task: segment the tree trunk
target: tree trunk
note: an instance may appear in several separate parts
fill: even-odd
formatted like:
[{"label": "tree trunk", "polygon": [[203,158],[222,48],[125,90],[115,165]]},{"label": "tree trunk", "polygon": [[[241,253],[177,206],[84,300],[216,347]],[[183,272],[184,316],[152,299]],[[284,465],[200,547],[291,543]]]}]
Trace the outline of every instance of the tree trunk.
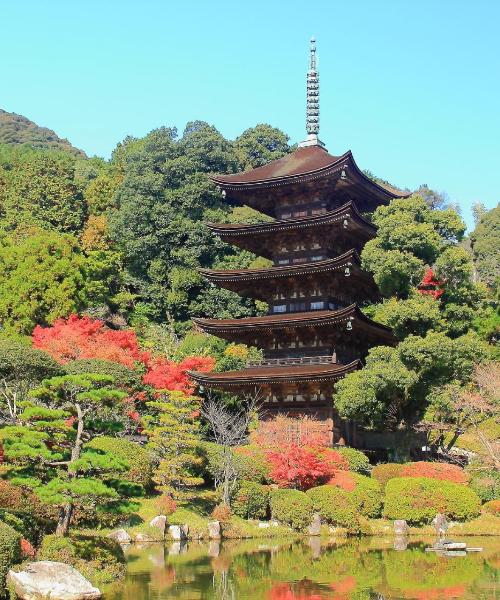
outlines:
[{"label": "tree trunk", "polygon": [[64,537],[68,536],[69,528],[74,509],[73,504],[69,503],[60,508],[59,518],[56,530],[56,536]]}]

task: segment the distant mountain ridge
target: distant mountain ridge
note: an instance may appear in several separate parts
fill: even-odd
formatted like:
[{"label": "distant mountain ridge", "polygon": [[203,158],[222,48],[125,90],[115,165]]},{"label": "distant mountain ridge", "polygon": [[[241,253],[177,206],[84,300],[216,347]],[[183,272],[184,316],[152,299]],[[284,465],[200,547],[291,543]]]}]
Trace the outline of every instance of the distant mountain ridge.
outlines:
[{"label": "distant mountain ridge", "polygon": [[86,154],[81,150],[75,147],[66,139],[60,138],[54,131],[47,128],[38,126],[36,123],[23,116],[0,109],[0,144],[22,145],[25,144],[38,149],[50,149],[66,151],[80,157],[86,157]]}]

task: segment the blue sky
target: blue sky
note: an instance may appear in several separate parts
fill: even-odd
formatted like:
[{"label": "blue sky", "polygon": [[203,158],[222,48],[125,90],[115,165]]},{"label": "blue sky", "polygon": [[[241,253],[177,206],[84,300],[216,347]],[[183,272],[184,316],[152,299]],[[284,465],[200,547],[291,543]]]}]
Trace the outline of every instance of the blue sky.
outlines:
[{"label": "blue sky", "polygon": [[181,131],[188,120],[202,119],[212,123],[229,139],[259,122],[267,122],[286,131],[294,143],[305,136],[305,77],[309,37],[317,38],[321,87],[321,138],[333,155],[352,149],[358,165],[400,186],[414,188],[423,183],[446,193],[461,205],[466,221],[471,224],[470,206],[477,200],[492,208],[499,200],[500,144],[500,3],[496,0],[372,0],[260,1],[199,1],[60,0],[2,2],[2,34],[0,38],[0,108],[22,114],[53,130],[90,154],[108,157],[117,143],[127,135],[141,136],[160,125],[176,125]]}]

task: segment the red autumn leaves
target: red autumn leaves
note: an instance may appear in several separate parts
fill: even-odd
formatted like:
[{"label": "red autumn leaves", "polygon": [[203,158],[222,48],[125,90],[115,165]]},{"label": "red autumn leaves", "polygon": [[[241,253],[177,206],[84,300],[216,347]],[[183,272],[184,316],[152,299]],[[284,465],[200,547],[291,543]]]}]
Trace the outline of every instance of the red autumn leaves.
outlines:
[{"label": "red autumn leaves", "polygon": [[188,357],[177,363],[164,357],[153,357],[151,353],[141,350],[134,330],[111,330],[102,321],[72,314],[68,319],[59,319],[50,327],[35,326],[32,336],[32,343],[35,348],[45,351],[57,361],[63,364],[73,360],[86,359],[97,359],[106,360],[122,364],[128,368],[146,370],[143,382],[157,389],[175,390],[190,394],[195,390],[187,372],[191,370],[207,372],[214,368],[214,360],[210,357]]}]

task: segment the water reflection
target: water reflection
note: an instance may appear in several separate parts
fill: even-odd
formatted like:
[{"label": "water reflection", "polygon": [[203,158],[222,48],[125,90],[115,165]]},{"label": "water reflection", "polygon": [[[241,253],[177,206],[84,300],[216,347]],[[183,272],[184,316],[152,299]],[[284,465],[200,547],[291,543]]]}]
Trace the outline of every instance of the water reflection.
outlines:
[{"label": "water reflection", "polygon": [[[498,570],[500,558],[500,540],[496,538],[480,538],[484,552],[463,557],[449,558],[424,551],[429,542],[407,541],[395,544],[394,539],[329,540],[311,539],[293,542],[259,541],[194,542],[172,543],[165,548],[159,544],[132,546],[127,550],[128,568],[126,580],[122,585],[104,591],[106,600],[163,600],[170,599],[197,600],[211,599],[224,600],[376,600],[408,599],[413,600],[446,600],[458,598],[466,600],[493,600],[500,597]],[[476,539],[471,541],[469,545],[480,545]]]}]

